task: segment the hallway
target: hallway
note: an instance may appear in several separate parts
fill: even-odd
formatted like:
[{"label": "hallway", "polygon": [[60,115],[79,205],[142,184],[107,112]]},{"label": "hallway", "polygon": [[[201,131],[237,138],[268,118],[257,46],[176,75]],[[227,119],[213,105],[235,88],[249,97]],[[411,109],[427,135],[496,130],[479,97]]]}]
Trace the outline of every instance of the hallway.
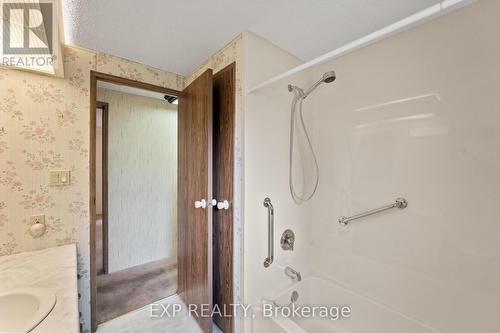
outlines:
[{"label": "hallway", "polygon": [[97,277],[97,319],[98,323],[103,323],[157,301],[173,295],[177,292],[177,267],[175,259],[165,259],[152,262],[120,271],[110,274],[103,274],[102,249],[102,218],[98,218],[96,222],[96,262],[98,274]]}]

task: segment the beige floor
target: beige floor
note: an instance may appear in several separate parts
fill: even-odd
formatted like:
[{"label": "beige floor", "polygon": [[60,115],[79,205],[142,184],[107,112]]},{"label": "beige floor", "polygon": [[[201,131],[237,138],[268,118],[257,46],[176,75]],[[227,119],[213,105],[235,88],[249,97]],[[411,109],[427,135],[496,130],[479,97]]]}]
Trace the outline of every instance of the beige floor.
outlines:
[{"label": "beige floor", "polygon": [[[188,315],[185,305],[183,311],[174,318],[163,317],[161,318],[151,318],[151,307],[149,305],[105,323],[98,327],[97,333],[201,333],[201,330],[193,318]],[[180,298],[176,295],[157,302],[164,305],[173,304],[183,304]],[[223,333],[220,329],[214,325],[213,333]]]}]

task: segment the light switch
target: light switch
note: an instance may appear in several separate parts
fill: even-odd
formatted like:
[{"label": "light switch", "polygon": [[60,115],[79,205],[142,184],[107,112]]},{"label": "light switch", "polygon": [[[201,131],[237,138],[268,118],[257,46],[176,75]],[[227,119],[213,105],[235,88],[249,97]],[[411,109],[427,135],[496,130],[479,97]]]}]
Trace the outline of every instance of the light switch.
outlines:
[{"label": "light switch", "polygon": [[60,171],[59,181],[60,185],[69,185],[70,183],[70,171]]},{"label": "light switch", "polygon": [[59,172],[57,171],[50,171],[49,174],[49,186],[59,186]]},{"label": "light switch", "polygon": [[49,174],[49,185],[52,186],[65,186],[70,185],[71,172],[68,170],[63,170],[61,171],[50,171]]}]

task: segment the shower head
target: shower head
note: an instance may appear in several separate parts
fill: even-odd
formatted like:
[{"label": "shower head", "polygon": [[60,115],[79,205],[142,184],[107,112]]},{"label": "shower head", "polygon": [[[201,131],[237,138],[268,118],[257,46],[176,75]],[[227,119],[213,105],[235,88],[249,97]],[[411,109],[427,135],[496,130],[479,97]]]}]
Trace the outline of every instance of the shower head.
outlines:
[{"label": "shower head", "polygon": [[329,71],[325,73],[324,73],[320,80],[318,81],[310,88],[303,94],[303,98],[305,98],[313,91],[322,83],[330,83],[336,80],[336,75],[334,71]]},{"label": "shower head", "polygon": [[330,71],[323,74],[322,81],[326,83],[330,83],[336,80],[336,75],[334,71]]}]

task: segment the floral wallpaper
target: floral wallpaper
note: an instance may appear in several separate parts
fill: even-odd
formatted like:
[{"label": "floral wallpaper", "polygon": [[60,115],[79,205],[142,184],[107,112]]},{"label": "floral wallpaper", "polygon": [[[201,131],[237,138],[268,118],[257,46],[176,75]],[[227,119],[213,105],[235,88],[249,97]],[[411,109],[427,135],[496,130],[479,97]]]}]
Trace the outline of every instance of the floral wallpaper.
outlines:
[{"label": "floral wallpaper", "polygon": [[[0,67],[0,256],[77,242],[78,251],[79,291],[81,295],[79,306],[84,333],[90,333],[89,229],[89,143],[90,71],[92,70],[179,90],[191,82],[208,68],[212,68],[215,72],[236,61],[236,95],[235,196],[234,200],[235,248],[241,250],[241,176],[242,164],[241,147],[243,110],[242,63],[242,34],[185,78],[179,75],[159,70],[114,56],[73,46],[65,46],[64,51],[65,79],[57,78]],[[52,169],[68,169],[72,171],[71,185],[66,187],[48,187],[48,171]],[[38,239],[33,239],[28,233],[30,215],[46,214],[47,234]],[[240,256],[235,255],[235,273],[241,272]],[[235,284],[236,303],[240,298],[240,287],[238,277]],[[236,321],[236,332],[239,325]]]},{"label": "floral wallpaper", "polygon": [[185,81],[185,86],[189,85],[192,81],[198,77],[210,67],[215,73],[234,62],[236,63],[237,97],[238,101],[236,103],[241,106],[242,88],[241,90],[242,58],[241,56],[242,52],[242,45],[243,35],[240,34],[223,48],[213,55],[203,63],[194,71],[186,76]]},{"label": "floral wallpaper", "polygon": [[[0,256],[52,247],[76,242],[78,247],[78,260],[81,321],[85,332],[90,332],[89,233],[89,142],[90,71],[94,70],[179,90],[184,88],[184,77],[155,69],[117,57],[67,45],[64,50],[65,79],[57,78],[0,67]],[[68,169],[72,171],[71,185],[66,187],[48,187],[48,172],[52,169]],[[30,215],[46,214],[47,234],[37,240],[29,236]]]}]

